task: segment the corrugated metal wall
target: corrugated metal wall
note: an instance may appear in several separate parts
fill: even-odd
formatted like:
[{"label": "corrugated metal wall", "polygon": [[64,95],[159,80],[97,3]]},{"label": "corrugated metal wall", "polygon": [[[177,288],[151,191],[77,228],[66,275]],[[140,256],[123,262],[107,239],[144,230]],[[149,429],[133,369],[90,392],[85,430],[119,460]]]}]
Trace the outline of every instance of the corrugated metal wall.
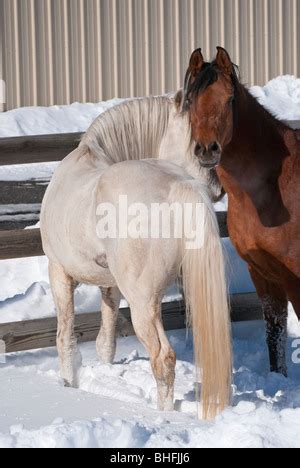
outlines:
[{"label": "corrugated metal wall", "polygon": [[7,108],[31,105],[65,104],[75,101],[98,101],[116,97],[127,97],[161,93],[178,89],[181,85],[191,51],[200,45],[207,57],[215,53],[215,45],[223,45],[231,52],[233,60],[239,65],[244,82],[250,84],[264,84],[271,78],[284,73],[300,75],[300,0],[0,0],[0,39],[1,43],[0,62],[0,77],[7,82]]}]

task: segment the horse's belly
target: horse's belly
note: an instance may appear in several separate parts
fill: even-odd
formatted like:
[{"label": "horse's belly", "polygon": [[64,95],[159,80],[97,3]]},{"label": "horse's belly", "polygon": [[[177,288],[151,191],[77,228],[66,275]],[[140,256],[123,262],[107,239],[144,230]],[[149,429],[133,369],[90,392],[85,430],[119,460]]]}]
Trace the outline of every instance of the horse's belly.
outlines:
[{"label": "horse's belly", "polygon": [[116,282],[109,269],[105,267],[101,267],[97,262],[97,259],[93,260],[87,260],[75,253],[73,259],[69,262],[62,258],[60,263],[62,264],[66,272],[73,278],[78,282],[88,284],[100,286],[105,287],[112,287],[116,286]]},{"label": "horse's belly", "polygon": [[111,273],[106,262],[106,255],[101,241],[95,236],[95,241],[93,242],[89,239],[85,240],[79,231],[71,234],[71,239],[76,238],[76,242],[70,242],[60,236],[59,231],[53,230],[49,235],[47,242],[44,247],[45,253],[51,262],[57,263],[63,267],[66,273],[78,282],[96,285],[106,287],[112,287],[116,285],[114,278]]}]

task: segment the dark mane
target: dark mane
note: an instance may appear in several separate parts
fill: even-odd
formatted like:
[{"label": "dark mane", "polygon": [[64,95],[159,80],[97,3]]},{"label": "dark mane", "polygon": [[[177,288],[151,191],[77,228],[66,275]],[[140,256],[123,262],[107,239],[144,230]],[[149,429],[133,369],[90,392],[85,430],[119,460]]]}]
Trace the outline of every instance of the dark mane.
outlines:
[{"label": "dark mane", "polygon": [[[201,71],[196,78],[194,82],[191,86],[189,92],[193,98],[206,90],[206,89],[217,81],[219,76],[222,72],[218,67],[215,60],[210,63],[206,62],[203,66]],[[233,67],[233,71],[231,75],[232,83],[236,92],[238,86],[241,85],[239,79],[238,68],[235,64]]]}]

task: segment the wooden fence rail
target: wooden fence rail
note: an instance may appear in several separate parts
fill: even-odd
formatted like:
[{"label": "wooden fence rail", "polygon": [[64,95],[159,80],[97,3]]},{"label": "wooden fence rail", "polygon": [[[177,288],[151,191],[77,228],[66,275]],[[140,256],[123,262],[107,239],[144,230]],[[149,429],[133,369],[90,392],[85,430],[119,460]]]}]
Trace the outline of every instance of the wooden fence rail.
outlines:
[{"label": "wooden fence rail", "polygon": [[0,165],[15,165],[37,163],[45,163],[49,162],[60,161],[76,148],[78,145],[82,136],[82,133],[71,133],[67,134],[59,134],[5,138],[0,138]]},{"label": "wooden fence rail", "polygon": [[[41,319],[22,322],[9,323],[0,325],[0,339],[4,342],[7,353],[35,349],[52,347],[56,345],[57,321],[54,317],[52,318]],[[231,301],[232,321],[261,320],[262,316],[261,308],[256,294],[242,294],[232,296]],[[75,324],[75,333],[79,343],[94,341],[99,333],[101,319],[101,315],[98,311],[91,313],[76,315]],[[166,330],[173,330],[185,328],[185,312],[184,303],[180,301],[167,302],[162,305],[162,311],[164,326]],[[131,322],[129,308],[121,308],[122,316],[126,319],[119,322],[117,330],[119,336],[129,336],[135,334]]]},{"label": "wooden fence rail", "polygon": [[3,231],[0,232],[0,260],[6,260],[10,259],[32,257],[45,255],[42,248],[41,234],[39,229],[29,229],[27,230]]}]

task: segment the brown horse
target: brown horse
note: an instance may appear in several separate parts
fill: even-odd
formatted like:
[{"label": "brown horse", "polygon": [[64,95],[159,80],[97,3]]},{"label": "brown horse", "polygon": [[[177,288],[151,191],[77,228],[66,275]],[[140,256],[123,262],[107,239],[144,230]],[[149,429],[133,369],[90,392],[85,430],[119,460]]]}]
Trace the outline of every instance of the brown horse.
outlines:
[{"label": "brown horse", "polygon": [[289,299],[300,319],[300,131],[294,131],[278,120],[262,107],[239,81],[235,67],[226,51],[219,46],[216,58],[212,63],[205,63],[200,48],[192,54],[186,78],[185,95],[185,109],[189,111],[193,139],[197,142],[195,153],[203,167],[216,167],[219,178],[229,198],[228,224],[231,239],[242,258],[247,261],[251,275],[262,303],[267,329],[267,340],[270,356],[271,370],[287,376],[286,355],[287,327],[287,311]]}]

